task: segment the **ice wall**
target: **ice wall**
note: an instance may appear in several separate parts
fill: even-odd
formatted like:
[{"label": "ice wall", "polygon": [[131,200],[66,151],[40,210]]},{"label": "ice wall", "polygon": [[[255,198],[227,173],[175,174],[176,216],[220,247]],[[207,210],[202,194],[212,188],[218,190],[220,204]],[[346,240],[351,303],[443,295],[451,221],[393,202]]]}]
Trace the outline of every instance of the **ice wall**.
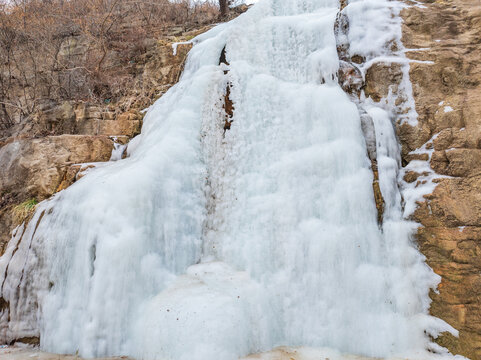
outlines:
[{"label": "ice wall", "polygon": [[[429,350],[443,352],[427,337],[452,328],[428,314],[428,290],[439,281],[409,238],[413,225],[403,220],[398,184],[399,154],[389,109],[367,101],[355,104],[339,86],[336,78],[339,65],[333,26],[341,4],[336,0],[262,0],[245,14],[196,38],[181,80],[148,111],[141,135],[129,144],[129,157],[96,169],[51,200],[41,203],[27,227],[19,226],[0,264],[0,274],[5,274],[0,292],[7,305],[0,312],[0,337],[7,341],[25,336],[40,335],[42,349],[60,353],[76,353],[85,356],[131,355],[140,359],[228,360],[281,345],[334,348],[339,351],[370,356],[409,356],[427,359]],[[390,41],[399,41],[400,22],[396,19],[398,4],[382,0],[351,1],[343,10],[352,22],[348,36],[352,51],[370,61],[389,54]],[[383,225],[378,225],[372,185],[373,177],[358,109],[368,112],[375,126],[380,185],[386,205]],[[235,108],[226,130],[226,95]],[[219,63],[224,48],[227,61]]]}]

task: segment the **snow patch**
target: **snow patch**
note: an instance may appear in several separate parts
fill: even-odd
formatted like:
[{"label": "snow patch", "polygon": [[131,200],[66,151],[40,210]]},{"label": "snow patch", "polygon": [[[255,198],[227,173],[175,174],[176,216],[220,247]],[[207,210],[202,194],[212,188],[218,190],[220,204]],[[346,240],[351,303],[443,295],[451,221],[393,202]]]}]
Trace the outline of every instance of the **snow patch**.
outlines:
[{"label": "snow patch", "polygon": [[192,40],[190,40],[188,41],[180,42],[176,42],[172,43],[173,55],[176,56],[177,54],[177,50],[179,45],[184,45],[191,44],[192,42]]}]

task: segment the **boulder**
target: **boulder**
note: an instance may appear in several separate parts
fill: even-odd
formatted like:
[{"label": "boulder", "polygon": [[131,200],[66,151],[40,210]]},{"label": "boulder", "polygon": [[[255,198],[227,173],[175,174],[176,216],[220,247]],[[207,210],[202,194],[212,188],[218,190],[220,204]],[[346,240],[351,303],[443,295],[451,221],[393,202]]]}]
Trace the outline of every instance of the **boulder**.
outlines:
[{"label": "boulder", "polygon": [[3,192],[21,192],[34,196],[39,200],[45,199],[54,193],[61,181],[68,166],[78,163],[105,161],[109,160],[113,147],[113,142],[110,138],[103,136],[63,135],[59,136],[53,136],[37,139],[26,139],[14,141],[0,148],[0,187]]},{"label": "boulder", "polygon": [[81,166],[74,164],[96,162],[109,160],[113,149],[113,140],[106,136],[63,135],[59,136],[52,136],[36,139],[24,139],[14,140],[0,148],[0,255],[10,237],[10,233],[20,220],[16,214],[20,204],[33,204],[49,197],[56,192],[66,188],[76,180],[77,173],[81,170]]}]

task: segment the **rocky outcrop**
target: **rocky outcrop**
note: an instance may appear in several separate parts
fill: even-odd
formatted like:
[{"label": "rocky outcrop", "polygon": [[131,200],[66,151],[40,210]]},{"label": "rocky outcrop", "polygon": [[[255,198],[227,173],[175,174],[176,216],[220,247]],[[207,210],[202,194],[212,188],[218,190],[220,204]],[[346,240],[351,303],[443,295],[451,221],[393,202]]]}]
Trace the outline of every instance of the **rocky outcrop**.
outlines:
[{"label": "rocky outcrop", "polygon": [[133,137],[140,132],[143,115],[137,110],[131,110],[127,112],[119,113],[114,106],[102,106],[80,102],[72,102],[66,101],[60,104],[54,104],[37,112],[32,120],[39,129],[38,133],[43,134],[72,134],[95,135],[123,135]]},{"label": "rocky outcrop", "polygon": [[[430,166],[437,173],[448,177],[437,179],[438,184],[434,191],[420,203],[412,218],[421,224],[417,234],[420,250],[427,256],[427,263],[443,278],[438,288],[439,293],[432,293],[432,314],[445,320],[459,331],[459,339],[447,334],[436,340],[455,354],[461,354],[473,359],[481,359],[481,220],[481,102],[481,73],[479,65],[481,54],[481,8],[477,0],[418,1],[425,6],[411,6],[401,13],[404,20],[403,43],[407,49],[419,49],[407,52],[408,58],[419,61],[411,64],[410,72],[419,124],[415,127],[405,124],[399,127],[399,135],[403,148],[403,159],[405,164],[419,156],[408,154],[426,144],[425,148],[431,149]],[[407,173],[405,181],[414,182],[419,174]],[[428,160],[428,156],[424,153],[423,160]]]},{"label": "rocky outcrop", "polygon": [[14,140],[0,148],[0,187],[1,191],[0,226],[2,230],[0,234],[0,253],[3,253],[4,248],[10,237],[10,233],[14,227],[24,220],[36,203],[67,187],[76,181],[79,173],[85,165],[78,164],[104,161],[108,161],[111,156],[113,147],[113,140],[106,136],[63,135],[34,139],[24,139]]},{"label": "rocky outcrop", "polygon": [[102,136],[62,135],[31,140],[27,139],[13,141],[0,148],[0,163],[4,166],[0,175],[0,186],[3,192],[13,194],[24,193],[31,196],[35,195],[37,199],[42,200],[55,193],[63,178],[69,166],[73,164],[103,161],[109,160],[112,152],[113,142],[109,137]]},{"label": "rocky outcrop", "polygon": [[374,100],[374,101],[379,102],[382,98],[386,98],[390,92],[397,94],[399,89],[398,88],[402,79],[402,75],[401,66],[398,64],[388,64],[382,62],[378,63],[374,63],[371,67],[367,69],[365,77],[366,78],[364,90],[366,95]]}]

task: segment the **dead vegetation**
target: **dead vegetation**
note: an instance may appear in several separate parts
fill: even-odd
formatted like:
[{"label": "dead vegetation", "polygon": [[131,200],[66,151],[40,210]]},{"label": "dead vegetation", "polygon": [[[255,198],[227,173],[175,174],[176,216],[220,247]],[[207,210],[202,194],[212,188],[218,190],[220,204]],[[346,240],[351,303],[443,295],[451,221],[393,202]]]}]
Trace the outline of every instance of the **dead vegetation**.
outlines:
[{"label": "dead vegetation", "polygon": [[44,0],[0,0],[0,131],[12,127],[15,123],[24,122],[38,110],[49,106],[53,102],[69,100],[108,104],[114,103],[136,85],[134,81],[139,70],[138,64],[149,47],[159,39],[167,30],[178,27],[180,32],[216,22],[219,16],[219,9],[216,2],[193,3],[188,0]]}]

